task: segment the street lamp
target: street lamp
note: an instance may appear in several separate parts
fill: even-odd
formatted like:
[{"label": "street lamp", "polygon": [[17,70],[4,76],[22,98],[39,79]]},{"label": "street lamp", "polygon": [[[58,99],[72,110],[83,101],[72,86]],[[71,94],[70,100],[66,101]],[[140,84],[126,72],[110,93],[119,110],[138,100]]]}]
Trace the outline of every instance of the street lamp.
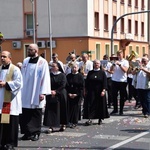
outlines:
[{"label": "street lamp", "polygon": [[34,0],[30,0],[32,4],[32,8],[33,22],[33,43],[35,43],[35,9]]},{"label": "street lamp", "polygon": [[143,11],[137,12],[127,13],[121,16],[114,22],[111,32],[111,54],[114,54],[113,39],[113,36],[114,28],[118,21],[122,18],[128,15],[138,14],[143,13],[149,13],[150,11],[150,10],[145,10],[147,11]]},{"label": "street lamp", "polygon": [[52,60],[52,32],[51,19],[51,5],[50,0],[48,0],[48,12],[49,26],[49,33],[50,47],[50,60]]}]

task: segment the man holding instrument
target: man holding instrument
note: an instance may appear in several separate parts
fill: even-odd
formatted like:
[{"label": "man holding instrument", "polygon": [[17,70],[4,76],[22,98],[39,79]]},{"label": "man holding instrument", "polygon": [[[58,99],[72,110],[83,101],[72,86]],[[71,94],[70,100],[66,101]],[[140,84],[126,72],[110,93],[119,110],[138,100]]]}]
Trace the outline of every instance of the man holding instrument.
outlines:
[{"label": "man holding instrument", "polygon": [[127,78],[127,71],[129,67],[129,62],[123,58],[123,52],[124,51],[120,50],[116,52],[118,53],[117,54],[118,60],[114,61],[114,64],[111,66],[110,71],[112,71],[113,75],[112,73],[112,90],[113,96],[112,94],[113,102],[114,109],[111,113],[111,114],[115,114],[118,113],[118,101],[117,99],[118,95],[118,91],[120,95],[120,108],[119,115],[123,115],[123,110],[126,94]]}]

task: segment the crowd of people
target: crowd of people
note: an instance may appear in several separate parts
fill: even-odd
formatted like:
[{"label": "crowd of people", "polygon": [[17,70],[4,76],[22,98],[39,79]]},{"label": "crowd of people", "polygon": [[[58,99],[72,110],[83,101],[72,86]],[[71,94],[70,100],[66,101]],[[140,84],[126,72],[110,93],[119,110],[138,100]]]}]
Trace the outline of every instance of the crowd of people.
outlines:
[{"label": "crowd of people", "polygon": [[[18,131],[20,125],[20,130],[23,135],[19,140],[28,140],[35,141],[39,140],[42,124],[49,128],[44,132],[49,134],[56,131],[55,127],[59,128],[58,132],[63,132],[68,127],[75,129],[82,117],[87,120],[83,125],[88,126],[93,124],[93,119],[97,119],[97,124],[101,125],[103,120],[108,118],[112,115],[119,113],[119,115],[123,115],[124,105],[126,100],[131,101],[133,97],[136,102],[135,108],[142,107],[142,112],[145,118],[148,118],[150,114],[150,63],[147,55],[146,54],[141,58],[137,58],[134,56],[132,60],[126,59],[123,56],[123,51],[121,50],[117,51],[116,55],[109,56],[104,54],[103,60],[96,60],[92,61],[88,59],[88,54],[84,53],[80,57],[76,57],[75,53],[70,54],[67,64],[64,65],[58,58],[58,54],[54,53],[52,55],[52,60],[48,63],[44,58],[39,55],[37,44],[30,44],[28,48],[28,57],[24,59],[22,63],[20,62],[14,65],[11,60],[11,53],[7,51],[2,51],[1,54],[0,79],[0,120],[1,118],[0,127],[0,150],[13,150],[18,144]],[[109,115],[108,108],[113,107],[113,110]],[[44,117],[42,121],[43,107],[44,109]]]}]

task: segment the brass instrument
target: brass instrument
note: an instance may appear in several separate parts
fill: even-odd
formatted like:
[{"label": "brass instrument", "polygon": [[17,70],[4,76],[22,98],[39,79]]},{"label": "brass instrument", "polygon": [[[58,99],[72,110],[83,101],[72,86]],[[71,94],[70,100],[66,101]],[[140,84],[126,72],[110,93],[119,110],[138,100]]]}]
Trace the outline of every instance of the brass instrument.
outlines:
[{"label": "brass instrument", "polygon": [[133,51],[131,51],[131,53],[129,57],[127,59],[128,61],[132,61],[134,59],[132,58],[138,57],[138,56],[137,52]]},{"label": "brass instrument", "polygon": [[80,58],[79,56],[78,58],[73,61],[72,60],[68,62],[67,66],[68,64],[68,68],[69,66],[71,68],[73,65],[74,64],[81,59]]},{"label": "brass instrument", "polygon": [[86,63],[84,63],[80,68],[80,72],[83,76],[85,73],[85,69]]},{"label": "brass instrument", "polygon": [[139,64],[136,62],[132,61],[135,57],[139,57],[138,56],[137,52],[136,52],[132,50],[130,55],[129,55],[127,59],[129,62],[129,67],[128,72],[130,72],[136,68],[138,68]]},{"label": "brass instrument", "polygon": [[76,61],[69,61],[68,63],[68,67],[71,68],[75,62]]},{"label": "brass instrument", "polygon": [[1,31],[0,34],[0,54],[2,50],[1,44],[5,41],[4,36]]}]

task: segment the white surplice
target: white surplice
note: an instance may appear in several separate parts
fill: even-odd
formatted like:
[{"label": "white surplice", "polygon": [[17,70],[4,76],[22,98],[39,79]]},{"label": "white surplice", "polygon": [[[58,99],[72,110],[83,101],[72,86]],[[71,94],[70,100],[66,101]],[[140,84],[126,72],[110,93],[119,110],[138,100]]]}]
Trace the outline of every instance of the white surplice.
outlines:
[{"label": "white surplice", "polygon": [[[21,95],[21,89],[23,85],[22,77],[20,69],[18,67],[14,67],[13,77],[12,81],[9,81],[7,82],[10,88],[11,88],[12,98],[10,112],[11,115],[15,115],[18,116],[21,112],[22,114],[22,110]],[[9,69],[1,69],[0,67],[0,79],[1,81],[5,81],[6,77],[6,74],[8,74],[10,70],[10,68],[12,64],[11,63]],[[5,88],[3,87],[4,88],[0,88],[0,115],[1,113],[4,100],[4,96]]]},{"label": "white surplice", "polygon": [[37,108],[41,108],[44,106],[45,102],[45,100],[41,101],[39,99],[39,95],[42,94],[51,94],[51,90],[50,79],[49,67],[47,61],[41,57],[40,56],[37,63],[29,63],[30,57],[27,57],[23,62],[22,69],[21,69],[23,77],[23,81],[24,85],[22,91],[22,107],[24,108],[28,108],[32,109]]}]

